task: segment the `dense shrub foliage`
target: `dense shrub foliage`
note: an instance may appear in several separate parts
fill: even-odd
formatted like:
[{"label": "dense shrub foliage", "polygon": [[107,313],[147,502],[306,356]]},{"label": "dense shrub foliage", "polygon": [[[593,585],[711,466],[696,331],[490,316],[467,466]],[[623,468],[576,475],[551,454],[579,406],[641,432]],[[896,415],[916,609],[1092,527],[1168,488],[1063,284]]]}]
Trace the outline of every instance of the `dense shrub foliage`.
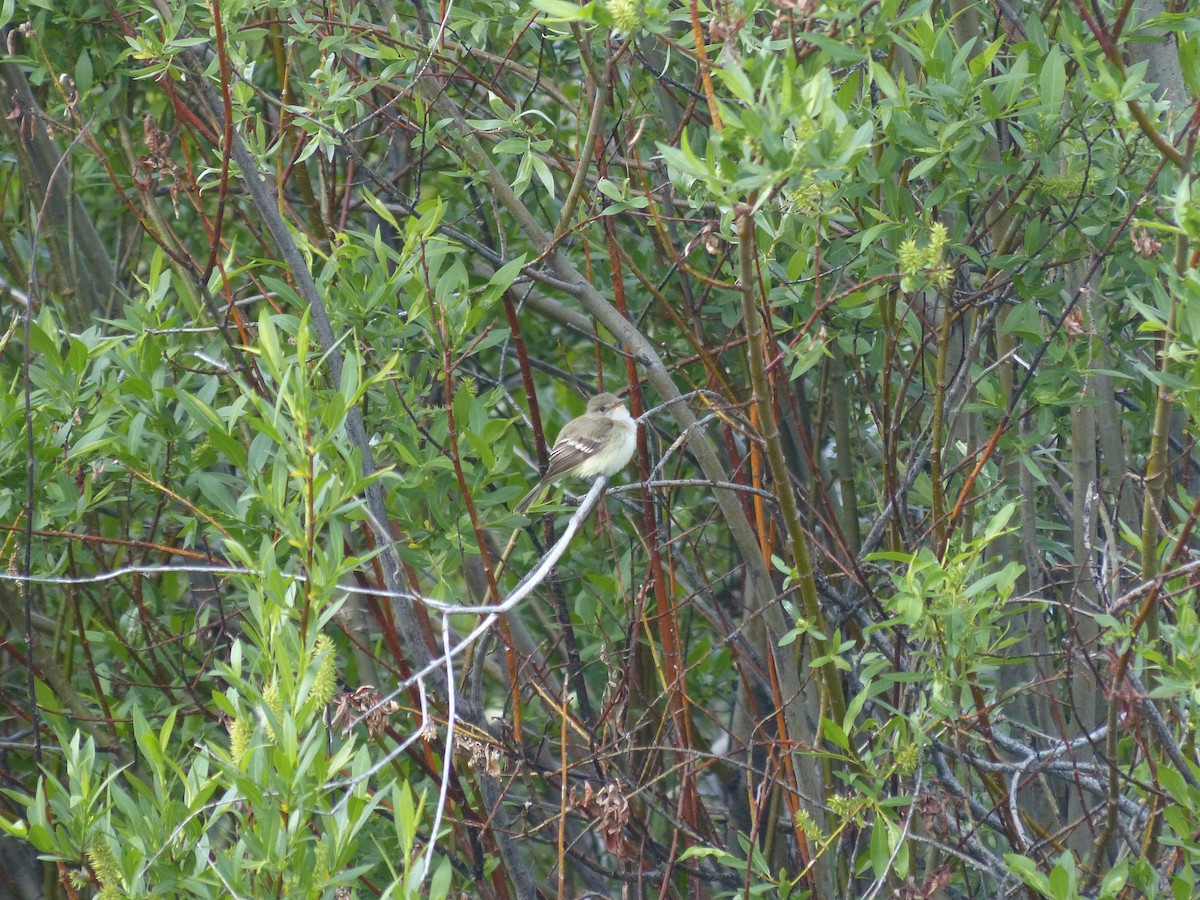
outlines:
[{"label": "dense shrub foliage", "polygon": [[[1191,897],[1200,865],[1200,765],[1193,729],[1200,689],[1195,418],[1200,412],[1200,215],[1193,160],[1200,115],[1200,14],[1177,2],[1027,2],[539,0],[388,3],[381,0],[28,0],[0,5],[5,142],[0,147],[0,373],[0,622],[1,894],[28,897]],[[604,493],[570,480],[528,519],[513,514],[559,429],[596,390],[620,392],[643,422],[636,461]]]}]

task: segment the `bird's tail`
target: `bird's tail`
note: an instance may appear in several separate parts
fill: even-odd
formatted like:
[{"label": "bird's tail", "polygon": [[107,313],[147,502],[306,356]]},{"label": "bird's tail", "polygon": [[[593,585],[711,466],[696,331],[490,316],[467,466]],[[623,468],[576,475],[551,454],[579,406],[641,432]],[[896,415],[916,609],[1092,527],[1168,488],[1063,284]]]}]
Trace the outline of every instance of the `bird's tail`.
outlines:
[{"label": "bird's tail", "polygon": [[515,513],[519,515],[524,515],[533,504],[540,500],[548,487],[548,483],[542,480],[520,501],[514,509]]}]

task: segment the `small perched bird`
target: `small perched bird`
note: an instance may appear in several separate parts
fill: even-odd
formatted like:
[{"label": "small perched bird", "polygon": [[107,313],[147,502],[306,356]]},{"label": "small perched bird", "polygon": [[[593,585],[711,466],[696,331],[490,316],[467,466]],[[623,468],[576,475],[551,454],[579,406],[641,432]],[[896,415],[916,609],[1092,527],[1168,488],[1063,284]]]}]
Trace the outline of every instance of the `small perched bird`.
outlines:
[{"label": "small perched bird", "polygon": [[586,413],[568,423],[559,434],[552,448],[546,472],[535,486],[515,508],[517,514],[524,514],[552,483],[566,476],[576,474],[583,477],[610,476],[624,467],[630,460],[636,448],[636,424],[620,398],[610,393],[601,393],[588,400]]}]

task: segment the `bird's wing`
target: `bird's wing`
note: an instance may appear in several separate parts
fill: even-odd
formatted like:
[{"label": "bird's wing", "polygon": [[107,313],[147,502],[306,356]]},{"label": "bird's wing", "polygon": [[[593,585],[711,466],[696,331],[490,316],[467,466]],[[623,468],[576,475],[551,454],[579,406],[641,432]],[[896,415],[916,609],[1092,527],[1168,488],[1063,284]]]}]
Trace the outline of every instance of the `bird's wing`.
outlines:
[{"label": "bird's wing", "polygon": [[580,433],[584,429],[572,427],[576,422],[568,423],[558,437],[551,451],[547,470],[543,480],[549,482],[574,470],[585,460],[603,447],[609,437],[614,424],[612,420],[604,418],[589,424],[589,430],[594,426],[594,434],[584,435]]}]

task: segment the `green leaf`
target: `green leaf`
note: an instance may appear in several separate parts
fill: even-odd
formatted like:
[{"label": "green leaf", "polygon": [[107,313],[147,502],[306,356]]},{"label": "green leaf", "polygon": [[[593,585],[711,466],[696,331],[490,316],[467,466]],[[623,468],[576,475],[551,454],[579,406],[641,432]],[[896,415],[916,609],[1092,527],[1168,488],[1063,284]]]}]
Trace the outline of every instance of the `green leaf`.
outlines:
[{"label": "green leaf", "polygon": [[278,378],[284,368],[282,355],[272,313],[267,309],[263,309],[259,316],[258,325],[258,344],[263,358],[273,375]]},{"label": "green leaf", "polygon": [[745,71],[741,66],[734,63],[719,70],[715,74],[718,79],[733,96],[748,106],[754,106],[756,99],[756,91]]},{"label": "green leaf", "polygon": [[362,198],[374,212],[394,229],[399,230],[400,226],[392,212],[374,193],[364,190],[359,194]]},{"label": "green leaf", "polygon": [[812,31],[808,31],[799,33],[798,38],[819,48],[822,53],[834,66],[851,66],[859,64],[864,60],[868,58],[869,52],[866,47],[851,41],[844,42],[836,40],[823,33]]},{"label": "green leaf", "polygon": [[888,824],[885,817],[877,813],[871,829],[870,854],[872,868],[875,878],[881,880],[885,879],[888,873],[891,850],[888,831]]},{"label": "green leaf", "polygon": [[1194,34],[1188,38],[1181,35],[1177,38],[1180,68],[1185,84],[1193,98],[1200,97],[1200,38]]},{"label": "green leaf", "polygon": [[[341,376],[340,393],[344,408],[351,408],[359,401],[361,384],[360,382],[362,361],[359,357],[355,348],[351,346],[344,359]],[[339,417],[333,424],[341,425],[341,417]]]},{"label": "green leaf", "polygon": [[523,253],[510,260],[494,272],[488,283],[485,295],[491,297],[497,297],[510,287],[520,275],[525,265],[527,255]]},{"label": "green leaf", "polygon": [[1057,119],[1061,113],[1066,84],[1065,60],[1056,43],[1050,50],[1044,60],[1039,78],[1039,92],[1041,107],[1047,115]]},{"label": "green leaf", "polygon": [[140,753],[160,776],[165,762],[163,747],[160,743],[157,735],[151,728],[144,716],[140,707],[134,707],[132,713],[135,739]]},{"label": "green leaf", "polygon": [[899,89],[887,69],[873,60],[868,64],[872,80],[886,98],[898,104],[902,101]]},{"label": "green leaf", "polygon": [[908,180],[910,183],[918,179],[939,164],[944,159],[944,154],[940,153],[936,153],[921,161],[911,169],[908,175]]},{"label": "green leaf", "polygon": [[849,752],[850,748],[849,738],[839,725],[828,719],[822,717],[821,726],[822,734],[825,738],[836,746]]},{"label": "green leaf", "polygon": [[594,17],[594,1],[583,6],[579,6],[567,0],[532,0],[532,5],[547,14],[542,20],[550,22],[591,21]]},{"label": "green leaf", "polygon": [[678,857],[678,862],[684,862],[693,859],[701,859],[710,858],[728,865],[736,865],[738,860],[726,851],[714,847],[695,845],[685,849]]},{"label": "green leaf", "polygon": [[1027,857],[1014,854],[1005,854],[1004,859],[1010,870],[1015,875],[1027,886],[1039,892],[1045,897],[1052,897],[1049,879],[1039,870],[1036,863]]},{"label": "green leaf", "polygon": [[443,858],[439,862],[431,880],[429,894],[430,900],[443,900],[449,895],[453,869],[450,860]]},{"label": "green leaf", "polygon": [[91,93],[94,84],[93,77],[93,66],[91,55],[87,49],[82,49],[74,67],[74,81],[77,94],[83,96]]},{"label": "green leaf", "polygon": [[1077,876],[1075,862],[1073,855],[1070,851],[1064,851],[1060,857],[1058,862],[1050,874],[1049,879],[1050,895],[1056,900],[1075,900],[1078,894],[1077,887]]},{"label": "green leaf", "polygon": [[994,41],[985,48],[968,63],[969,72],[974,76],[979,76],[988,68],[999,50],[1005,44],[1005,40],[1002,36]]}]

